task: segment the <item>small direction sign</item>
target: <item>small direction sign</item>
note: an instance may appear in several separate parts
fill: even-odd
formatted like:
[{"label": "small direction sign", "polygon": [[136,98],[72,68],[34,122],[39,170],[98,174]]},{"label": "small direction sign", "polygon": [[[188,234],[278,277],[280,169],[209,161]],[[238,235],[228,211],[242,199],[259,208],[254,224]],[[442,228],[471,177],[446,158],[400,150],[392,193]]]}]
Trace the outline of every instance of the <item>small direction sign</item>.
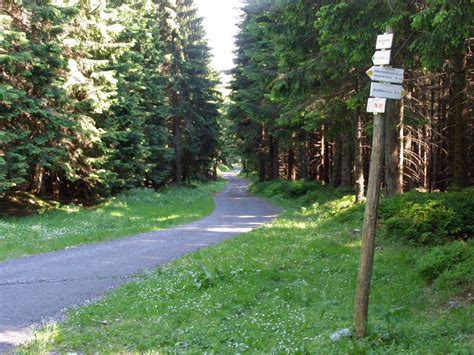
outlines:
[{"label": "small direction sign", "polygon": [[372,79],[370,80],[379,81],[400,84],[403,82],[404,74],[404,70],[402,69],[383,67],[373,66],[365,73]]},{"label": "small direction sign", "polygon": [[384,113],[386,108],[386,99],[384,98],[370,98],[368,99],[367,108],[367,112],[372,113]]},{"label": "small direction sign", "polygon": [[393,33],[385,33],[387,34],[378,35],[377,38],[376,45],[376,49],[389,49],[392,47],[393,39]]},{"label": "small direction sign", "polygon": [[406,95],[406,93],[401,85],[396,85],[385,83],[371,82],[370,96],[380,98],[385,98],[398,100],[399,99]]},{"label": "small direction sign", "polygon": [[378,65],[386,65],[390,64],[390,62],[391,50],[383,50],[381,51],[376,51],[372,58],[373,64]]}]

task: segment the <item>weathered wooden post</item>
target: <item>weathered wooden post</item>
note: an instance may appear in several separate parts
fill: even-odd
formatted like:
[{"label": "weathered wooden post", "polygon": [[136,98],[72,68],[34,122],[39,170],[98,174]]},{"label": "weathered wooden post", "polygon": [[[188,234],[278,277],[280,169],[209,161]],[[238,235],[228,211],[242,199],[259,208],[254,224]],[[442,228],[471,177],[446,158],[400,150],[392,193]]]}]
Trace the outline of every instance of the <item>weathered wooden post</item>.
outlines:
[{"label": "weathered wooden post", "polygon": [[376,51],[372,59],[375,65],[366,72],[372,80],[370,95],[367,106],[367,111],[374,113],[373,139],[368,184],[367,196],[362,233],[362,241],[358,275],[357,279],[354,312],[354,320],[355,332],[358,337],[366,336],[370,287],[373,264],[380,192],[384,157],[384,142],[386,99],[400,99],[404,93],[401,85],[394,85],[390,83],[402,83],[404,74],[403,69],[396,69],[385,66],[390,64],[391,48],[393,40],[393,33],[388,29],[386,33],[377,37]]}]

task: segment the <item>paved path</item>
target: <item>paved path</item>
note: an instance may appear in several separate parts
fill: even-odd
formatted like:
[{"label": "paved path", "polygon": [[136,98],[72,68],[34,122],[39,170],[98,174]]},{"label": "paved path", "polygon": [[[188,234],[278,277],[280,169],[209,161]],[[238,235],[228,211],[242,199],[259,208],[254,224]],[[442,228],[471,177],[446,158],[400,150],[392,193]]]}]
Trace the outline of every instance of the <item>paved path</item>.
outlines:
[{"label": "paved path", "polygon": [[62,319],[66,308],[86,303],[97,299],[110,289],[130,280],[132,275],[145,269],[150,269],[191,252],[251,230],[274,218],[279,212],[277,208],[261,200],[246,193],[247,185],[246,181],[237,177],[235,173],[227,173],[226,177],[229,183],[225,190],[215,196],[216,208],[211,215],[199,221],[186,225],[170,229],[141,234],[112,241],[16,259],[0,263],[0,352],[26,341],[31,337],[32,329],[45,322]]}]

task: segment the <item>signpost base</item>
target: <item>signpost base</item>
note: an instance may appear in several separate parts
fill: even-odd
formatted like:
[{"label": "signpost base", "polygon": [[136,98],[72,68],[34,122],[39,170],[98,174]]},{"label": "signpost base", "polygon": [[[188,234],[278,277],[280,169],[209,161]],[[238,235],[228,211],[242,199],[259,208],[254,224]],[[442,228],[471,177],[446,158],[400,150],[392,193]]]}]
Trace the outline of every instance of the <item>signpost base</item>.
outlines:
[{"label": "signpost base", "polygon": [[354,320],[355,332],[358,337],[362,337],[366,335],[366,326],[368,311],[369,296],[376,235],[379,198],[381,183],[382,172],[381,167],[383,163],[384,151],[384,126],[385,124],[383,114],[374,114],[373,138],[366,203],[362,233],[362,241],[359,268],[356,287]]}]

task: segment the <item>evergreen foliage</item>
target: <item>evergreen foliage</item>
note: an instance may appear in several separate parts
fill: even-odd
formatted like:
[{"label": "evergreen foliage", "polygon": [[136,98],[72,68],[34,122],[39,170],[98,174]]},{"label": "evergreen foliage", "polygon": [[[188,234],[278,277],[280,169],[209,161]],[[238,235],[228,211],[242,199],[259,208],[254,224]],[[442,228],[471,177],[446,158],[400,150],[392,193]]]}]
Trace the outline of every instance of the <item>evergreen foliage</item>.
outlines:
[{"label": "evergreen foliage", "polygon": [[404,87],[409,94],[403,100],[389,104],[385,134],[385,194],[391,195],[418,187],[428,190],[445,190],[450,186],[466,187],[472,183],[473,124],[469,119],[472,80],[468,77],[473,65],[471,52],[473,8],[472,3],[464,0],[396,1],[362,1],[250,0],[245,2],[237,42],[236,67],[233,71],[231,101],[226,114],[232,122],[240,153],[248,170],[258,171],[260,180],[312,178],[334,186],[356,187],[358,200],[363,199],[370,152],[371,115],[366,113],[366,102],[370,85],[366,70],[372,66],[371,58],[375,50],[376,36],[390,27],[396,35],[392,53],[392,66],[406,69]]},{"label": "evergreen foliage", "polygon": [[217,155],[218,135],[217,121],[219,100],[216,76],[209,68],[210,54],[203,29],[192,0],[180,1],[155,0],[105,1],[84,0],[80,1],[27,1],[19,3],[6,2],[0,13],[0,194],[22,191],[55,198],[89,198],[99,194],[115,193],[125,189],[148,186],[157,187],[174,180],[208,177]]}]

